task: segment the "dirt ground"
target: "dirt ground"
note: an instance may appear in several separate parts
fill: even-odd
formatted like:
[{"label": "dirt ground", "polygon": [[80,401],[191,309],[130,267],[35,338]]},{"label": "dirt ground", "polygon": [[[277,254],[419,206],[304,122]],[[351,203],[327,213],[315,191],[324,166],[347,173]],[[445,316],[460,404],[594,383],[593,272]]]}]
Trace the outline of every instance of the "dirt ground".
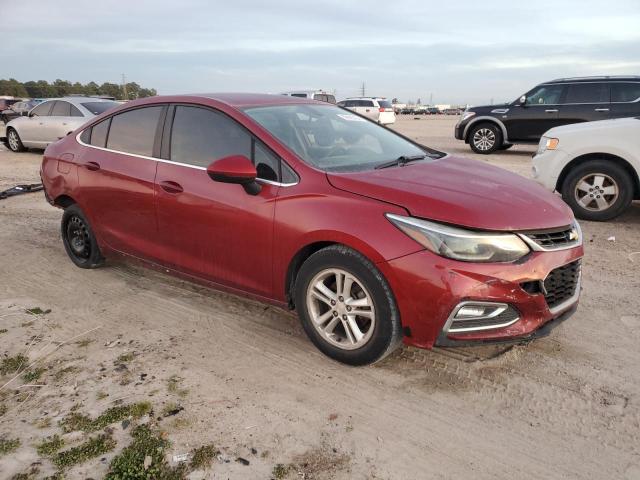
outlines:
[{"label": "dirt ground", "polygon": [[[115,262],[95,271],[77,269],[65,255],[59,232],[60,210],[50,207],[39,193],[0,200],[0,361],[26,354],[35,379],[6,372],[0,375],[0,441],[20,440],[3,453],[0,443],[0,479],[33,470],[33,478],[45,477],[57,471],[49,459],[35,450],[47,436],[62,435],[66,450],[82,444],[93,433],[63,433],[59,422],[75,411],[95,418],[110,407],[149,400],[154,412],[138,420],[156,426],[171,443],[164,453],[171,465],[175,456],[212,443],[217,451],[210,468],[194,469],[189,478],[244,479],[295,478],[342,479],[583,479],[640,479],[640,252],[640,218],[640,203],[622,217],[607,224],[582,222],[586,250],[582,298],[576,315],[545,338],[525,346],[423,350],[404,348],[374,367],[350,368],[326,359],[308,341],[294,314],[200,287],[139,267]],[[435,148],[470,156],[528,176],[533,147],[516,146],[512,150],[487,157],[474,156],[466,145],[453,139],[454,117],[401,118],[394,128]],[[117,441],[116,448],[65,470],[66,479],[102,478],[112,460],[130,441],[128,421],[115,423],[105,431]],[[0,147],[0,188],[37,181],[41,152],[14,154]]]}]

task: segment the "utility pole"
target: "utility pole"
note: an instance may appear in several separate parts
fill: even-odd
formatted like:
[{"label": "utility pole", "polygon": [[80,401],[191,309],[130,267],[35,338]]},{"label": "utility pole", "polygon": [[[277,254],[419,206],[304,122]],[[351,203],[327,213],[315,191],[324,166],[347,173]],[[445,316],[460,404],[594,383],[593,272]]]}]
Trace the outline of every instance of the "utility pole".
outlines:
[{"label": "utility pole", "polygon": [[122,74],[122,84],[124,100],[128,100],[127,90],[126,85],[126,78],[125,74]]},{"label": "utility pole", "polygon": [[429,105],[432,106],[433,106],[433,93],[430,93],[430,98]]},{"label": "utility pole", "polygon": [[365,82],[363,82],[361,88],[361,96],[364,97],[365,97]]}]

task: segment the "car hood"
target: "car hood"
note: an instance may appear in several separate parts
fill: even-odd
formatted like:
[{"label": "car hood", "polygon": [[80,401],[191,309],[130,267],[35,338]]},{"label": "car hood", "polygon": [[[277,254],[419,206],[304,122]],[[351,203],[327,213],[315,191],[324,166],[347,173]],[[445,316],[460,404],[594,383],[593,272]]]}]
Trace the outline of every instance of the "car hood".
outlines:
[{"label": "car hood", "polygon": [[404,207],[413,216],[482,230],[509,231],[545,229],[569,225],[573,220],[573,214],[567,205],[556,195],[546,190],[536,183],[521,176],[485,163],[460,157],[447,156],[437,160],[413,162],[403,167],[395,167],[355,173],[327,173],[328,181],[336,188]]}]

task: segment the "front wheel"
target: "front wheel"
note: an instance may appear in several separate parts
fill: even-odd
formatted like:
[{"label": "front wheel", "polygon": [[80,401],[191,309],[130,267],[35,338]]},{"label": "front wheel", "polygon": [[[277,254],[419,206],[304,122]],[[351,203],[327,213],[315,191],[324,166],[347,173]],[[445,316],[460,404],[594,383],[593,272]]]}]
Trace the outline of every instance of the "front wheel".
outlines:
[{"label": "front wheel", "polygon": [[490,154],[499,149],[502,144],[502,134],[499,127],[497,125],[490,123],[483,123],[474,127],[473,127],[469,134],[469,143],[471,148],[475,153],[484,154]]},{"label": "front wheel", "polygon": [[307,259],[298,273],[295,284],[295,305],[306,333],[319,350],[335,360],[351,365],[366,365],[380,360],[397,348],[401,342],[401,327],[397,307],[390,287],[378,269],[360,253],[344,246],[335,245],[320,250]]},{"label": "front wheel", "polygon": [[70,258],[75,265],[81,268],[91,269],[101,267],[104,263],[104,259],[101,253],[95,236],[85,215],[77,204],[73,204],[65,209],[62,219],[61,226],[61,232],[65,249]]},{"label": "front wheel", "polygon": [[25,150],[25,149],[18,134],[14,128],[8,128],[7,131],[7,143],[10,150],[17,153]]},{"label": "front wheel", "polygon": [[578,218],[594,221],[605,221],[615,218],[625,211],[633,199],[633,182],[626,170],[613,162],[605,160],[591,160],[580,165],[572,170],[568,175],[562,185],[561,192],[563,199],[572,209]]}]

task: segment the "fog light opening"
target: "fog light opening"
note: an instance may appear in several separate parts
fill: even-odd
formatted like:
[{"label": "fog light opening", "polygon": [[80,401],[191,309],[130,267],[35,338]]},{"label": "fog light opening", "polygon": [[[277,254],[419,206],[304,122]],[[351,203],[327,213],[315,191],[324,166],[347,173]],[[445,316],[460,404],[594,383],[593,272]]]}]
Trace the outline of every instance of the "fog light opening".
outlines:
[{"label": "fog light opening", "polygon": [[465,301],[460,303],[454,308],[450,317],[445,325],[445,333],[471,332],[492,329],[503,328],[512,324],[519,320],[519,313],[514,308],[507,304],[494,302]]}]

